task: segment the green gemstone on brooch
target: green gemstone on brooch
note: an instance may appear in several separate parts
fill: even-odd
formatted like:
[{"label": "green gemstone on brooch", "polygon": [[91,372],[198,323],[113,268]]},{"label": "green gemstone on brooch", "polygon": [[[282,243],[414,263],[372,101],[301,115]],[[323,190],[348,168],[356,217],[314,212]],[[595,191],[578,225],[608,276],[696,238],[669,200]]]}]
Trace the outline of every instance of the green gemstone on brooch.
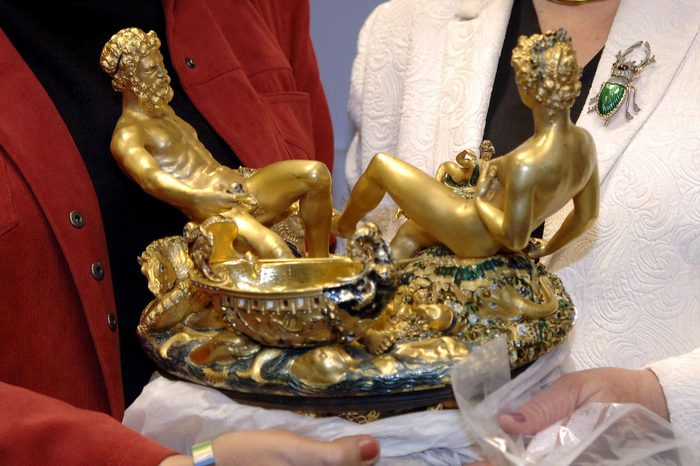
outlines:
[{"label": "green gemstone on brooch", "polygon": [[598,98],[597,113],[606,119],[615,112],[622,102],[625,96],[626,86],[616,83],[606,82],[601,91]]}]

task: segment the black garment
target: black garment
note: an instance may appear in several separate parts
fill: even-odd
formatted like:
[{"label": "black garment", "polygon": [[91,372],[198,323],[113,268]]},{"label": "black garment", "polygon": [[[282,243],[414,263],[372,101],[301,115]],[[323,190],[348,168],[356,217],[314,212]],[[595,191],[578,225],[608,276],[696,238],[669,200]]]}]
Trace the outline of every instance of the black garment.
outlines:
[{"label": "black garment", "polygon": [[[494,145],[497,155],[503,155],[511,151],[534,134],[534,125],[531,110],[523,104],[519,95],[515,79],[515,73],[510,63],[512,51],[517,44],[518,37],[522,35],[530,35],[540,33],[540,29],[534,6],[531,0],[524,1],[516,0],[513,5],[498,65],[485,125],[484,139],[489,139]],[[602,48],[583,69],[581,79],[581,92],[571,108],[571,119],[575,122],[579,117],[584,106],[586,97],[589,93],[596,70],[602,53]],[[533,233],[534,237],[542,238],[544,225],[540,225]]]},{"label": "black garment", "polygon": [[[162,6],[160,0],[112,0],[108,1],[68,0],[46,2],[35,0],[1,0],[0,5],[0,26],[27,63],[50,96],[71,133],[87,167],[99,201],[107,239],[120,331],[122,367],[127,407],[138,395],[155,368],[140,347],[135,331],[141,311],[153,297],[148,291],[146,278],[141,274],[136,259],[150,242],[161,237],[180,234],[187,219],[177,209],[144,193],[139,186],[124,175],[110,153],[109,146],[113,130],[121,112],[121,94],[112,90],[109,77],[100,69],[99,60],[102,48],[112,35],[123,28],[132,26],[156,31],[163,44],[162,51],[175,94],[171,104],[176,113],[196,129],[200,139],[220,163],[237,168],[241,164],[230,148],[214,131],[193,105],[181,87],[168,56]],[[62,154],[46,154],[59,158]]]}]

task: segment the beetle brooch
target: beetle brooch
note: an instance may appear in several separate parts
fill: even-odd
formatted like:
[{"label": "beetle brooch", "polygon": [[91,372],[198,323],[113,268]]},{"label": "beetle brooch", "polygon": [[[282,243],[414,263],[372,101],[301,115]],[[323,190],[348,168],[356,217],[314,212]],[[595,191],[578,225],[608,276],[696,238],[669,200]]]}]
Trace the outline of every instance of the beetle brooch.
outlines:
[{"label": "beetle brooch", "polygon": [[[612,66],[610,78],[602,84],[598,93],[589,100],[588,113],[596,111],[599,117],[603,119],[606,126],[622,105],[625,104],[625,115],[627,122],[634,118],[630,110],[630,101],[635,114],[641,110],[636,101],[636,88],[631,84],[647,66],[655,62],[655,57],[651,55],[649,42],[638,41],[623,52],[619,51],[616,56],[616,60]],[[640,63],[626,59],[630,52],[643,45],[645,56]]]}]

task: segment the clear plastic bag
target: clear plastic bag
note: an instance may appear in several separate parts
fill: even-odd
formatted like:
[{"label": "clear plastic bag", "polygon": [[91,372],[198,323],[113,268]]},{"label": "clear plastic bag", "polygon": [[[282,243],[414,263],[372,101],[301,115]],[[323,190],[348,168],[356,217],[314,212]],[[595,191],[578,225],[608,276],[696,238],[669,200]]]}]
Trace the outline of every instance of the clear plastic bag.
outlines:
[{"label": "clear plastic bag", "polygon": [[569,354],[568,345],[562,345],[549,354],[540,358],[512,381],[505,338],[498,338],[473,350],[469,357],[452,371],[453,389],[465,423],[477,438],[485,457],[495,465],[538,466],[660,465],[687,466],[700,465],[700,452],[696,446],[668,422],[641,406],[630,404],[591,404],[580,408],[572,414],[534,436],[509,436],[500,427],[496,419],[500,413],[510,412],[544,389],[562,374],[562,367]]}]

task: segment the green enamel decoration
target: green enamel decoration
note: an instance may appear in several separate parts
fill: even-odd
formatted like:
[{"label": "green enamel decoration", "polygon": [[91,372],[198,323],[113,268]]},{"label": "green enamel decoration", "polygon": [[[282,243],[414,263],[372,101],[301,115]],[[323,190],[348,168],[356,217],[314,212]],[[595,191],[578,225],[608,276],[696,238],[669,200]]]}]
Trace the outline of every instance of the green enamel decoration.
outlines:
[{"label": "green enamel decoration", "polygon": [[601,116],[607,117],[613,113],[614,113],[624,98],[626,91],[626,86],[616,83],[606,82],[603,87],[598,98],[597,111]]}]

